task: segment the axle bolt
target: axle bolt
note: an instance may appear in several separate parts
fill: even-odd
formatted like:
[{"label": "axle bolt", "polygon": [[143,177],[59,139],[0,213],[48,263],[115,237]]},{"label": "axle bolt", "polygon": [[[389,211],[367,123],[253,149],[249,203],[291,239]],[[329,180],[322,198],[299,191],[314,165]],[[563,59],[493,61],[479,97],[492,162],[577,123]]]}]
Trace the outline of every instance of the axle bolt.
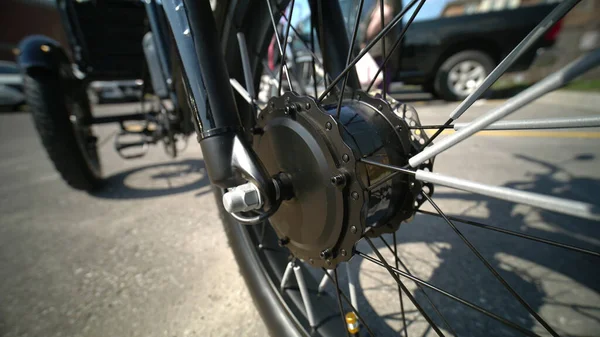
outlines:
[{"label": "axle bolt", "polygon": [[359,196],[358,192],[354,191],[351,193],[351,197],[355,200],[358,200]]},{"label": "axle bolt", "polygon": [[357,229],[356,226],[351,226],[351,227],[350,229],[353,234],[356,234],[357,233]]},{"label": "axle bolt", "polygon": [[311,104],[307,102],[305,105],[305,107],[307,110],[311,108]]},{"label": "axle bolt", "polygon": [[345,184],[346,180],[346,176],[343,174],[339,174],[332,177],[331,178],[331,183],[335,186],[342,186]]},{"label": "axle bolt", "polygon": [[348,162],[349,160],[349,158],[348,154],[344,154],[342,157],[342,159],[344,162]]},{"label": "axle bolt", "polygon": [[326,126],[326,130],[331,130],[332,128],[332,124],[331,122],[327,122],[325,126]]},{"label": "axle bolt", "polygon": [[331,255],[331,253],[329,249],[327,249],[323,250],[320,254],[320,258],[325,260],[329,258]]},{"label": "axle bolt", "polygon": [[284,237],[280,239],[278,239],[278,245],[281,247],[286,246],[289,242],[290,241],[288,237]]},{"label": "axle bolt", "polygon": [[345,257],[347,254],[346,250],[345,249],[341,249],[341,255]]}]

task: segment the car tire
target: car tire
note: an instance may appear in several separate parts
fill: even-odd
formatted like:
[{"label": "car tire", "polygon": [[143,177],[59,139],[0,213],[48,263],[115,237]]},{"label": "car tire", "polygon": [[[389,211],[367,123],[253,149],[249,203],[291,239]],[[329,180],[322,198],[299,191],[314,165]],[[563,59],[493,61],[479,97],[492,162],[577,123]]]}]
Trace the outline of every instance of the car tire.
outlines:
[{"label": "car tire", "polygon": [[473,50],[466,50],[454,54],[444,61],[438,69],[433,84],[433,88],[436,94],[448,101],[457,101],[465,99],[470,93],[475,90],[478,85],[474,86],[470,91],[465,90],[459,92],[451,87],[449,80],[450,73],[457,67],[462,64],[474,64],[483,68],[483,72],[477,75],[477,81],[481,81],[494,69],[494,61],[489,55],[481,51]]},{"label": "car tire", "polygon": [[102,183],[101,170],[96,144],[96,139],[87,123],[91,118],[91,110],[87,95],[82,85],[81,90],[73,89],[67,94],[58,75],[52,72],[41,69],[32,69],[24,77],[24,89],[26,100],[42,143],[55,167],[65,181],[75,189],[90,191],[99,187]]}]

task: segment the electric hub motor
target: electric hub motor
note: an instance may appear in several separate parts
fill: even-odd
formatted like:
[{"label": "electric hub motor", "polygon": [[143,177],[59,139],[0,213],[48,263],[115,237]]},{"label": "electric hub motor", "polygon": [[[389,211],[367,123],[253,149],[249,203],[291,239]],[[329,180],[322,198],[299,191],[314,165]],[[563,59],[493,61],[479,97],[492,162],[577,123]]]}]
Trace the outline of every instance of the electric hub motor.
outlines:
[{"label": "electric hub motor", "polygon": [[[290,92],[270,100],[266,108],[260,112],[253,142],[254,149],[270,174],[285,173],[289,178],[292,197],[282,202],[280,208],[269,220],[277,233],[280,243],[290,249],[294,256],[317,267],[333,268],[339,263],[350,259],[355,244],[363,235],[376,236],[397,230],[401,222],[411,219],[416,209],[425,200],[420,194],[424,186],[411,175],[363,163],[360,158],[368,158],[386,164],[401,167],[406,166],[410,157],[420,151],[427,140],[425,133],[417,128],[420,124],[416,111],[411,107],[393,100],[385,101],[378,96],[374,97],[360,91],[345,92],[338,118],[338,97],[331,95],[319,104],[311,97],[300,96]],[[418,168],[432,170],[433,160],[429,160]],[[433,185],[424,187],[430,195],[433,191]]]}]

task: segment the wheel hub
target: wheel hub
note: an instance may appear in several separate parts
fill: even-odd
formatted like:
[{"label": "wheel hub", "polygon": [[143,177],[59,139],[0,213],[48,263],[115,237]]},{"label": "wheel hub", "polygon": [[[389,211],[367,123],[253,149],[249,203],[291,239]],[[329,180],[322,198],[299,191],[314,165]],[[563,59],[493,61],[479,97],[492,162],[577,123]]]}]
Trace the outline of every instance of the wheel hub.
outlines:
[{"label": "wheel hub", "polygon": [[283,245],[287,246],[295,256],[315,266],[331,268],[340,262],[349,260],[352,255],[354,245],[366,231],[369,236],[397,230],[400,222],[411,218],[418,203],[417,196],[421,187],[411,176],[399,174],[389,177],[393,172],[361,163],[359,158],[366,157],[395,166],[406,166],[409,157],[424,143],[424,134],[418,138],[410,132],[409,124],[415,125],[419,122],[415,111],[404,108],[404,116],[408,112],[415,117],[407,118],[395,113],[388,102],[357,91],[344,97],[342,107],[337,119],[337,98],[331,97],[318,104],[311,98],[289,93],[271,99],[259,116],[253,146],[271,176],[282,172],[289,176],[293,197],[282,202],[280,209],[269,219]]}]

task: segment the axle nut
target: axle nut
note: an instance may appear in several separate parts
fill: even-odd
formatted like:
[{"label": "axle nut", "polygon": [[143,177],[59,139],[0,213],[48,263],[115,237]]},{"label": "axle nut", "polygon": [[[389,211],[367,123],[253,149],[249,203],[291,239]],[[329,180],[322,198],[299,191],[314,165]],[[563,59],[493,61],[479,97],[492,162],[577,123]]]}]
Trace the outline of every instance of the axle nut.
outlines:
[{"label": "axle nut", "polygon": [[251,182],[232,188],[222,196],[222,198],[224,209],[230,213],[244,212],[258,209],[262,207],[263,203],[259,190],[253,183]]}]

